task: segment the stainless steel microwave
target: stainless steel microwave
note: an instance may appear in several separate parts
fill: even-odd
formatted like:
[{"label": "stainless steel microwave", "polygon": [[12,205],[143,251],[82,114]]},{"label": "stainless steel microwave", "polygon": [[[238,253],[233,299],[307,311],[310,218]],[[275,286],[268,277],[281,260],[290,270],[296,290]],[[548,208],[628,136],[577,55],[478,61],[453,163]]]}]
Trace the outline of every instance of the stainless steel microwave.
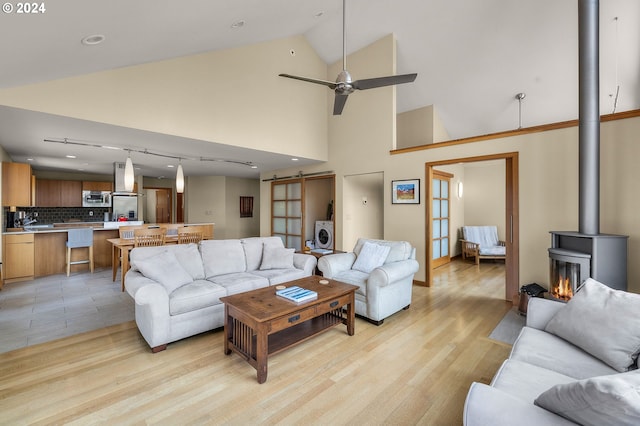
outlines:
[{"label": "stainless steel microwave", "polygon": [[82,190],[82,207],[111,207],[111,193],[107,191],[94,191]]}]

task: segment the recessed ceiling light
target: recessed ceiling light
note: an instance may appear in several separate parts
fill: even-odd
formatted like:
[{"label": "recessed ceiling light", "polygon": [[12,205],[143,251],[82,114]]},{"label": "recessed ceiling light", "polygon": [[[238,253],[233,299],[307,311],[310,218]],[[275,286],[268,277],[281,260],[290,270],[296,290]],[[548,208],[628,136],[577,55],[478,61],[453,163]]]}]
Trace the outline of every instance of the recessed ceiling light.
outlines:
[{"label": "recessed ceiling light", "polygon": [[27,158],[27,161],[34,161],[34,159],[32,158]]},{"label": "recessed ceiling light", "polygon": [[95,35],[91,35],[84,37],[81,41],[82,44],[87,45],[96,45],[102,43],[105,39],[105,35],[96,34]]},{"label": "recessed ceiling light", "polygon": [[173,168],[175,166],[171,164],[170,164],[166,166],[169,168]]},{"label": "recessed ceiling light", "polygon": [[74,155],[66,155],[66,158],[74,159],[77,157]]},{"label": "recessed ceiling light", "polygon": [[234,22],[231,26],[232,29],[237,29],[243,27],[245,25],[245,21],[243,20],[239,20],[241,21]]},{"label": "recessed ceiling light", "polygon": [[291,158],[292,161],[297,161],[300,159],[296,158]]},{"label": "recessed ceiling light", "polygon": [[252,165],[251,167],[252,169],[256,169],[259,167],[255,165]]}]

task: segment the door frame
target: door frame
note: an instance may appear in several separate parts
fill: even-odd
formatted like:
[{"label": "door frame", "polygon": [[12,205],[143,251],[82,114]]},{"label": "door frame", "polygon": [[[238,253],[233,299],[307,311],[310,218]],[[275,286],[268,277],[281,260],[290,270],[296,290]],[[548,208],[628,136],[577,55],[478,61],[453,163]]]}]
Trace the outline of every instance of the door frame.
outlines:
[{"label": "door frame", "polygon": [[[433,178],[433,168],[439,166],[453,164],[505,159],[505,221],[507,234],[506,238],[505,277],[505,299],[515,302],[518,296],[519,280],[519,160],[519,152],[510,152],[506,153],[443,160],[425,163],[425,171],[426,181],[430,183]],[[426,283],[430,288],[433,279],[432,266],[432,249],[429,243],[432,232],[432,224],[430,220],[430,206],[432,202],[432,192],[431,185],[426,185],[426,195],[425,212],[426,224],[425,247]]]}]

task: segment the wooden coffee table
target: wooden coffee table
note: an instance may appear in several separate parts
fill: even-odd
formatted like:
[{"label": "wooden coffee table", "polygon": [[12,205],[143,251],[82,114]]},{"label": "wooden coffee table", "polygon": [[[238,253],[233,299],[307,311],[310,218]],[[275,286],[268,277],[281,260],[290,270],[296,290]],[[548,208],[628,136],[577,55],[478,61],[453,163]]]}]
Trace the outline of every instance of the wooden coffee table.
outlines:
[{"label": "wooden coffee table", "polygon": [[318,299],[298,304],[275,295],[276,287],[272,286],[221,298],[225,305],[224,352],[228,356],[232,351],[238,354],[257,370],[257,383],[265,383],[267,376],[267,360],[269,355],[275,354],[304,341],[339,324],[346,324],[348,336],[355,335],[355,294],[356,286],[332,280],[327,284],[319,284],[322,277],[312,276],[285,283],[286,287],[297,286],[318,292]]}]

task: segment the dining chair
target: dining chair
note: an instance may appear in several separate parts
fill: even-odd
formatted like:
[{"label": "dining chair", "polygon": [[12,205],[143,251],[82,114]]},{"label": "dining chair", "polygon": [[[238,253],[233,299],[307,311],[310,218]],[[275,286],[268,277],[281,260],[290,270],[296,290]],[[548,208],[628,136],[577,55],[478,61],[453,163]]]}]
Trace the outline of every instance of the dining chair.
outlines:
[{"label": "dining chair", "polygon": [[134,247],[141,247],[160,246],[164,245],[164,241],[166,233],[166,228],[145,228],[143,229],[134,229]]},{"label": "dining chair", "polygon": [[179,227],[177,230],[178,240],[178,244],[199,243],[203,238],[203,229],[198,226],[189,226],[187,227]]}]

